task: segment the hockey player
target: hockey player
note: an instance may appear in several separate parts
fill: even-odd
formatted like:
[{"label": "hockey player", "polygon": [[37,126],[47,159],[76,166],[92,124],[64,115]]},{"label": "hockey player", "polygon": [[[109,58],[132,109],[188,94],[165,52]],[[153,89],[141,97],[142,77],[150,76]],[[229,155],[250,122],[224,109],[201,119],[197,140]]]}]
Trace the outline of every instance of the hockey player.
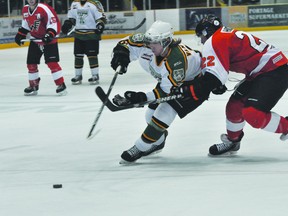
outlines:
[{"label": "hockey player", "polygon": [[219,80],[223,85],[227,81],[229,71],[245,74],[245,79],[239,83],[234,92],[231,96],[226,106],[226,124],[227,134],[222,134],[221,137],[222,142],[211,146],[208,153],[213,156],[218,155],[227,155],[232,154],[238,151],[240,147],[240,142],[244,135],[243,130],[245,122],[249,123],[252,127],[275,133],[281,133],[280,140],[288,140],[288,118],[271,111],[288,88],[288,61],[284,54],[277,48],[248,33],[231,29],[222,25],[221,20],[213,15],[209,15],[201,20],[196,27],[196,35],[201,38],[201,43],[203,43],[202,71],[204,74],[198,82],[188,87],[185,86],[179,90],[187,97],[194,98],[205,97],[211,90],[219,85]]},{"label": "hockey player", "polygon": [[84,62],[84,55],[88,56],[88,59],[91,71],[92,77],[87,80],[91,84],[99,84],[99,66],[98,62],[99,46],[99,40],[101,40],[101,35],[103,32],[105,26],[106,20],[103,7],[99,1],[95,0],[76,0],[72,2],[70,10],[68,12],[68,20],[65,21],[62,27],[62,31],[65,35],[72,30],[74,25],[76,29],[75,33],[74,48],[75,63],[74,61],[75,73],[75,77],[71,79],[72,84],[82,84],[82,74]]},{"label": "hockey player", "polygon": [[59,64],[59,55],[57,39],[55,38],[60,32],[61,25],[56,13],[53,8],[46,4],[40,3],[36,0],[27,0],[28,4],[23,7],[22,14],[23,16],[22,27],[20,27],[16,36],[15,37],[15,41],[20,47],[23,43],[22,44],[21,40],[26,38],[27,33],[30,33],[32,38],[40,39],[41,42],[38,42],[31,40],[28,50],[27,60],[27,64],[29,81],[29,86],[24,89],[24,95],[37,95],[39,87],[40,78],[39,76],[38,65],[43,54],[44,54],[45,62],[51,71],[52,75],[54,81],[57,86],[56,93],[60,95],[66,95],[66,86],[64,82],[63,73],[61,68]]},{"label": "hockey player", "polygon": [[[126,91],[123,96],[117,95],[113,98],[113,102],[119,106],[146,101],[169,95],[172,88],[182,84],[184,85],[191,80],[195,79],[200,73],[201,69],[201,54],[198,52],[181,43],[180,39],[173,39],[173,32],[170,24],[162,21],[155,21],[145,34],[140,33],[129,36],[119,41],[113,51],[113,57],[111,63],[111,67],[115,70],[120,65],[122,69],[119,74],[125,73],[130,62],[138,60],[143,69],[154,77],[158,83],[154,89],[145,93],[143,92]],[[177,114],[181,119],[204,101],[200,101],[195,104],[191,102],[192,99],[185,100],[180,99],[163,103],[157,105],[150,105],[145,113],[146,121],[148,125],[142,134],[131,148],[121,154],[122,161],[119,163],[133,162],[142,157],[161,150],[164,148],[166,138],[168,134],[167,130],[174,120]]]}]

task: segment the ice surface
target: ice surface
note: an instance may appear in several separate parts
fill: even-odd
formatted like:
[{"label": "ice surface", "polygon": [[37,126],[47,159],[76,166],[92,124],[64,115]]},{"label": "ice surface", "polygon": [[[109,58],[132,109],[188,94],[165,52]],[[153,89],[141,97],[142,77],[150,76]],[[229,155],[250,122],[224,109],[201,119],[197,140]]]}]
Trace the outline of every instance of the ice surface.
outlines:
[{"label": "ice surface", "polygon": [[[1,138],[0,151],[0,216],[7,216],[136,216],[154,216],[158,215],[175,216],[283,216],[288,214],[288,143],[281,142],[278,135],[254,129],[247,125],[241,149],[235,158],[211,158],[207,156],[209,146],[219,141],[219,135],[225,131],[225,104],[231,92],[218,96],[213,96],[198,109],[182,120],[177,118],[170,128],[166,146],[160,154],[139,161],[133,166],[122,166],[118,164],[122,152],[133,145],[135,140],[139,137],[146,125],[144,118],[145,109],[141,108],[115,113],[105,109],[95,129],[101,131],[91,140],[85,139],[102,103],[94,94],[95,86],[88,85],[87,79],[91,76],[86,57],[83,85],[72,86],[70,80],[74,76],[73,61],[73,43],[59,44],[61,61],[67,85],[68,95],[63,97],[56,96],[56,88],[49,70],[43,62],[39,67],[41,79],[39,94],[35,97],[23,97],[23,89],[28,86],[26,63],[27,47],[4,50],[0,50],[0,99]],[[155,86],[155,80],[143,71],[137,63],[132,62],[126,75],[118,77],[111,95],[122,93],[126,90],[147,91]],[[99,58],[100,68],[100,84],[106,91],[114,74],[110,66],[110,54],[117,40],[102,40]],[[267,31],[253,33],[264,40],[282,49],[288,55],[288,31]],[[288,92],[272,111],[287,116]],[[182,38],[185,43],[196,49],[202,49],[190,35],[175,35]],[[53,189],[53,184],[63,184],[63,189]],[[236,84],[230,81],[228,85],[230,89]],[[238,75],[231,74],[231,78],[242,78]]]}]

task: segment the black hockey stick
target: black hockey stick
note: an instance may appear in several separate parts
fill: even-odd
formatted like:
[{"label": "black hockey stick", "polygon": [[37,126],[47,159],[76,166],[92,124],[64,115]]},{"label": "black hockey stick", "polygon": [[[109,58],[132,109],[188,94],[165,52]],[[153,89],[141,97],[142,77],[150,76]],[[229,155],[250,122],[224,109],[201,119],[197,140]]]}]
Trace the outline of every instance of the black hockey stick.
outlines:
[{"label": "black hockey stick", "polygon": [[[95,136],[92,136],[94,129],[101,115],[106,104],[109,100],[109,98],[108,98],[116,81],[117,77],[119,73],[122,69],[119,65],[119,67],[117,69],[115,74],[112,80],[106,95],[105,93],[104,93],[106,96],[107,97],[102,99],[104,100],[100,100],[103,102],[94,121],[88,134],[87,139],[90,139],[94,137]],[[93,134],[96,135],[96,134],[97,133]],[[101,89],[103,90],[102,87]]]},{"label": "black hockey stick", "polygon": [[105,101],[105,104],[110,111],[115,112],[123,110],[127,110],[127,109],[143,107],[143,106],[151,104],[167,102],[168,101],[178,99],[183,97],[181,94],[168,96],[148,101],[133,104],[129,104],[125,106],[118,106],[114,104],[109,100],[107,95],[99,85],[95,90],[95,92],[102,102]]},{"label": "black hockey stick", "polygon": [[[130,28],[110,28],[106,27],[105,26],[104,31],[108,30],[106,31],[122,31],[120,30],[126,31],[124,30],[128,31],[132,30],[136,30],[143,26],[143,25],[146,21],[146,18],[144,18],[137,26]],[[81,31],[85,30],[90,31],[94,31],[97,29],[75,29],[75,31],[79,30]]]},{"label": "black hockey stick", "polygon": [[[68,35],[62,36],[57,35],[55,38],[60,39],[65,38],[69,38],[69,35],[71,38],[70,34],[71,34],[75,31],[75,27],[74,27],[66,34]],[[28,39],[22,39],[21,42],[23,43],[28,41],[41,42],[42,42],[42,39],[38,38],[30,38]]]}]

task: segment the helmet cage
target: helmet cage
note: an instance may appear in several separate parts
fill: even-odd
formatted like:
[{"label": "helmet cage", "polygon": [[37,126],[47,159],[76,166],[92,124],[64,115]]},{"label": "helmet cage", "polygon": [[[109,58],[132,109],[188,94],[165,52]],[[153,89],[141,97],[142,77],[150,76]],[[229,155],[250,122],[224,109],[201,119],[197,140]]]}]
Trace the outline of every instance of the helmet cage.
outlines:
[{"label": "helmet cage", "polygon": [[165,48],[170,45],[173,39],[172,35],[173,34],[169,33],[158,35],[152,35],[151,33],[147,32],[146,34],[145,32],[144,38],[144,42],[148,47],[150,43],[151,44],[155,44],[158,43],[164,48]]}]

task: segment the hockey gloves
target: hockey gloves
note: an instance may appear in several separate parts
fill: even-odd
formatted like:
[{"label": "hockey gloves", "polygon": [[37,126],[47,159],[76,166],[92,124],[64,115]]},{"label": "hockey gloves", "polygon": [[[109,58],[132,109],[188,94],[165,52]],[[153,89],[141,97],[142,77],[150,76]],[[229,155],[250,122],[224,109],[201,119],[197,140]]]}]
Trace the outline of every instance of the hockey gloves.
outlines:
[{"label": "hockey gloves", "polygon": [[187,98],[193,99],[195,101],[201,101],[208,100],[211,91],[215,94],[223,94],[227,89],[225,85],[223,85],[217,77],[210,73],[205,73],[205,75],[198,77],[191,81],[185,82],[184,83],[184,84],[177,88],[172,90],[174,94],[182,94],[184,99]]},{"label": "hockey gloves", "polygon": [[45,35],[42,39],[42,42],[45,44],[47,44],[53,41],[54,37],[56,36],[56,32],[55,31],[51,29],[47,29],[47,31]]},{"label": "hockey gloves", "polygon": [[119,74],[123,74],[127,72],[127,68],[129,63],[130,63],[130,56],[129,58],[130,53],[128,49],[123,46],[119,44],[113,49],[113,57],[111,61],[111,66],[115,71],[119,65],[120,66],[122,67],[120,72],[119,73]]},{"label": "hockey gloves", "polygon": [[120,96],[119,94],[114,96],[113,101],[113,103],[117,105],[118,106],[126,106],[126,105],[139,103],[147,101],[147,97],[145,93],[143,92],[126,91],[124,94],[124,97]]},{"label": "hockey gloves", "polygon": [[26,37],[26,36],[29,31],[21,27],[21,28],[18,29],[18,33],[16,34],[15,39],[16,44],[18,44],[20,46],[24,44],[25,43],[20,41],[27,38]]},{"label": "hockey gloves", "polygon": [[63,25],[62,26],[61,30],[63,34],[67,35],[69,31],[73,28],[73,22],[70,20],[65,20]]},{"label": "hockey gloves", "polygon": [[222,86],[219,86],[213,89],[212,92],[213,94],[218,95],[224,94],[227,90],[227,87],[224,85],[220,85]]},{"label": "hockey gloves", "polygon": [[100,34],[102,34],[104,30],[105,25],[104,25],[103,21],[100,21],[96,23],[96,26],[95,33]]}]

